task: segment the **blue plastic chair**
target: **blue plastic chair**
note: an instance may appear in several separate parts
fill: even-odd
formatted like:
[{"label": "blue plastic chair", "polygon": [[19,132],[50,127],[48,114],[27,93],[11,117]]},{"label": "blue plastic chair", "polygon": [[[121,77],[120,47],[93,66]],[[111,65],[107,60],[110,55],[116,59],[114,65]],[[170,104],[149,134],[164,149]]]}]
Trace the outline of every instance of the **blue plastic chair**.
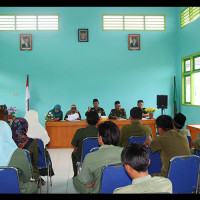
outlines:
[{"label": "blue plastic chair", "polygon": [[200,157],[195,155],[187,155],[183,156],[179,156],[173,157],[170,161],[170,166],[168,175],[168,179],[171,180],[172,184],[172,186],[173,194],[188,193],[197,193],[198,189],[199,168],[200,164]]},{"label": "blue plastic chair", "polygon": [[18,170],[16,168],[12,167],[0,167],[0,193],[3,194],[20,194],[19,179],[18,174]]},{"label": "blue plastic chair", "polygon": [[188,141],[189,145],[190,149],[191,147],[191,137],[189,136],[187,136]]},{"label": "blue plastic chair", "polygon": [[96,137],[88,137],[84,139],[83,142],[82,155],[81,160],[81,164],[82,164],[85,157],[89,152],[90,154],[90,150],[95,147],[100,147],[100,145],[98,143],[98,138]]},{"label": "blue plastic chair", "polygon": [[32,179],[34,179],[33,170],[30,156],[30,152],[26,149],[24,149],[26,152],[27,158],[29,162],[30,167],[32,174]]},{"label": "blue plastic chair", "polygon": [[129,139],[129,144],[133,143],[134,142],[142,144],[144,144],[145,140],[146,140],[146,136],[140,137],[142,136],[131,136]]},{"label": "blue plastic chair", "polygon": [[[41,139],[35,138],[33,139],[36,139],[39,147],[39,156],[38,169],[47,168],[48,173],[47,178],[47,194],[49,191],[49,176],[50,178],[50,184],[52,187],[52,183],[50,171],[49,168],[50,170],[50,160],[46,160],[45,154],[43,141]],[[40,186],[39,184],[40,190],[41,193],[41,180],[40,182]]]},{"label": "blue plastic chair", "polygon": [[195,154],[200,157],[200,151],[196,151],[196,153]]},{"label": "blue plastic chair", "polygon": [[151,149],[149,148],[151,147],[148,147],[149,153],[150,164],[148,168],[148,172],[150,175],[156,173],[160,173],[161,171],[162,165],[161,161],[160,154],[159,152],[152,153]]},{"label": "blue plastic chair", "polygon": [[127,186],[132,184],[132,180],[129,176],[125,170],[124,166],[122,164],[116,165],[108,165],[102,168],[101,182],[100,189],[100,193],[112,194],[116,188]]}]

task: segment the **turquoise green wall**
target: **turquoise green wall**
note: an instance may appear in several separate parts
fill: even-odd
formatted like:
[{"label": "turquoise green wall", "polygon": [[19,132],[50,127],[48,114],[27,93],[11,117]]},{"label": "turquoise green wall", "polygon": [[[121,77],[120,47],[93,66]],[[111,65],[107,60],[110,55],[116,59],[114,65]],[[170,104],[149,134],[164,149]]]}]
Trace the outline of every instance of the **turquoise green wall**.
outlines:
[{"label": "turquoise green wall", "polygon": [[[44,114],[54,107],[55,104],[60,104],[64,113],[70,109],[70,105],[75,103],[84,120],[85,112],[88,106],[92,106],[92,102],[93,98],[98,98],[100,103],[100,107],[104,107],[107,117],[114,106],[114,101],[120,100],[122,107],[126,109],[128,117],[130,109],[137,104],[137,99],[143,99],[146,107],[156,107],[156,94],[164,94],[168,95],[168,102],[169,106],[164,113],[173,116],[173,77],[177,72],[177,55],[178,49],[177,34],[178,24],[176,7],[39,7],[35,8],[15,7],[0,7],[0,14],[60,14],[60,31],[1,31],[0,34],[0,104],[7,104],[8,107],[15,106],[19,109],[17,116],[25,116],[25,94],[26,74],[30,74],[30,109],[38,110],[41,123],[44,125]],[[102,14],[166,14],[166,31],[102,31]],[[33,40],[33,51],[20,51],[19,46],[20,33],[32,34]],[[141,34],[141,51],[128,51],[128,34]],[[89,29],[89,42],[83,43],[78,42],[78,29],[85,28]],[[161,114],[160,108],[155,114],[155,118]],[[12,93],[19,93],[13,97]]]},{"label": "turquoise green wall", "polygon": [[179,88],[180,105],[179,107],[181,112],[187,116],[187,119],[186,124],[199,124],[199,119],[200,107],[194,106],[188,106],[182,105],[182,101],[181,96],[182,98],[181,71],[181,59],[186,56],[192,55],[192,54],[200,52],[200,41],[199,37],[200,29],[200,18],[199,18],[191,23],[182,28],[180,28],[180,15],[181,11],[186,7],[181,7],[179,8],[178,9],[178,13],[179,19],[178,17],[179,22],[179,26],[177,34],[178,34],[178,48],[179,50],[177,56],[178,60],[177,65],[178,84],[180,89]]}]

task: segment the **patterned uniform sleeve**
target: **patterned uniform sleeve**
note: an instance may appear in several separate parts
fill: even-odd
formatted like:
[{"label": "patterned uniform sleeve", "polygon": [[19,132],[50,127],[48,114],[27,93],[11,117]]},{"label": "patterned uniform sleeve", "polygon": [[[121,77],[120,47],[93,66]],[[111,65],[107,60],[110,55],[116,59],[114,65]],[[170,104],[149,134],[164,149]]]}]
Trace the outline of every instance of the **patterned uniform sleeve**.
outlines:
[{"label": "patterned uniform sleeve", "polygon": [[113,108],[110,113],[108,118],[111,119],[113,119],[114,114],[113,113]]},{"label": "patterned uniform sleeve", "polygon": [[123,113],[122,118],[126,119],[126,113],[125,109],[123,109]]}]

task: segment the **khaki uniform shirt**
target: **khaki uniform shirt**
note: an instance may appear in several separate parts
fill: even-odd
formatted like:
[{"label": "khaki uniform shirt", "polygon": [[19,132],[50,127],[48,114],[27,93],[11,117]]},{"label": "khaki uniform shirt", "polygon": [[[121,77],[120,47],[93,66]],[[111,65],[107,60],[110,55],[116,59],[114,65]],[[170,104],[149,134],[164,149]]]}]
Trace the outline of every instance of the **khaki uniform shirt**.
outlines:
[{"label": "khaki uniform shirt", "polygon": [[[111,145],[102,145],[97,151],[87,154],[84,160],[82,168],[79,175],[75,176],[73,179],[73,183],[76,190],[81,193],[99,193],[101,176],[101,171],[103,166],[108,165],[114,164],[121,163],[121,153],[123,148],[117,146]],[[86,186],[87,184],[91,184],[94,179],[95,183],[93,187],[88,188]]]},{"label": "khaki uniform shirt", "polygon": [[[97,108],[97,110],[95,110],[94,106],[93,108],[92,106],[91,111],[97,111],[95,112],[100,113],[102,117],[103,116],[106,116],[104,109],[100,107]],[[87,115],[88,111],[84,114]]]},{"label": "khaki uniform shirt", "polygon": [[132,184],[124,187],[122,187],[115,189],[113,193],[115,194],[124,193],[162,193],[172,193],[172,184],[170,180],[166,178],[159,176],[152,177],[149,175],[147,175],[147,176],[135,179],[132,180]]},{"label": "khaki uniform shirt", "polygon": [[170,163],[170,159],[176,156],[187,155],[191,155],[191,152],[188,144],[188,140],[186,136],[183,134],[173,129],[168,131],[167,131],[162,135],[156,137],[150,144],[150,146],[152,153],[154,153],[158,151],[160,152],[162,166],[160,174],[155,174],[153,175],[158,175],[166,177],[168,176],[168,172]]},{"label": "khaki uniform shirt", "polygon": [[110,113],[108,118],[111,119],[113,119],[113,116],[115,116],[126,119],[126,113],[125,109],[121,108],[123,109],[120,109],[120,111],[115,110],[117,109],[112,109]]},{"label": "khaki uniform shirt", "polygon": [[82,150],[83,144],[83,140],[88,137],[97,137],[98,133],[98,130],[94,124],[94,126],[92,125],[87,125],[86,128],[81,128],[77,130],[73,138],[71,143],[74,147],[78,147],[78,151],[77,149],[76,153],[79,159],[80,162],[81,160]]},{"label": "khaki uniform shirt", "polygon": [[146,125],[144,125],[139,122],[131,122],[131,124],[130,125],[126,125],[122,127],[120,131],[120,135],[119,146],[124,147],[128,146],[129,140],[130,137],[133,136],[151,136],[152,138],[152,132],[150,127]]},{"label": "khaki uniform shirt", "polygon": [[38,193],[38,185],[34,182],[29,182],[32,176],[32,173],[30,167],[29,161],[28,161],[26,153],[24,149],[21,149],[19,148],[15,150],[12,156],[8,165],[10,167],[14,167],[18,169],[20,192],[23,193]]}]

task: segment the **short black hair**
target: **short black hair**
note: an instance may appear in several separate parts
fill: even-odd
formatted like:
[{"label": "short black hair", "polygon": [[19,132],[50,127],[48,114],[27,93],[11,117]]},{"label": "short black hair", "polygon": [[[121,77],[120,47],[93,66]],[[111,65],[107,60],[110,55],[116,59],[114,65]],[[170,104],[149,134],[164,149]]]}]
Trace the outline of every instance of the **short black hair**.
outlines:
[{"label": "short black hair", "polygon": [[102,140],[104,144],[117,146],[119,141],[120,131],[118,127],[114,122],[110,121],[106,121],[103,123],[99,124],[98,129],[98,133],[100,137],[101,135],[102,139]]},{"label": "short black hair", "polygon": [[165,131],[167,131],[173,129],[173,122],[172,118],[168,115],[160,115],[156,120],[156,124],[157,128],[161,128]]},{"label": "short black hair", "polygon": [[120,104],[120,101],[115,101],[115,105],[118,104]]},{"label": "short black hair", "polygon": [[96,125],[97,124],[99,120],[99,116],[97,112],[95,111],[89,111],[91,112],[87,112],[86,117],[88,124],[92,125]]},{"label": "short black hair", "polygon": [[127,164],[133,168],[135,170],[139,172],[144,172],[148,170],[149,162],[149,153],[148,148],[143,145],[138,143],[134,142],[128,145],[128,146],[123,148],[121,155],[121,159],[123,164]]},{"label": "short black hair", "polygon": [[98,99],[93,99],[93,104],[95,102],[99,102]]},{"label": "short black hair", "polygon": [[174,126],[178,129],[182,129],[184,127],[186,119],[186,116],[184,114],[180,113],[179,113],[177,114],[176,114],[173,120]]},{"label": "short black hair", "polygon": [[134,119],[142,119],[142,116],[143,112],[141,108],[139,107],[133,107],[130,111],[130,116]]},{"label": "short black hair", "polygon": [[138,100],[137,104],[138,103],[141,103],[139,102],[143,103],[143,100]]}]

